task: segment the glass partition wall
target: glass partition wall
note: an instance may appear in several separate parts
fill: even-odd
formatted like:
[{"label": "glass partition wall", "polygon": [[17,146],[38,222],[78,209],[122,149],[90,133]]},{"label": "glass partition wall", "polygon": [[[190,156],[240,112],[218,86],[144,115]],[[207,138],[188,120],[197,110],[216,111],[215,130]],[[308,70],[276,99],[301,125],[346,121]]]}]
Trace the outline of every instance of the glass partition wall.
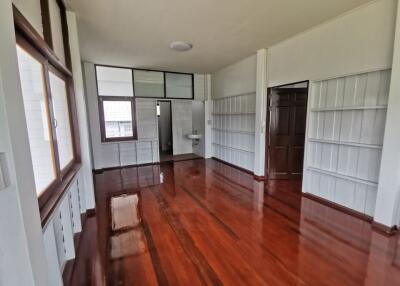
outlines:
[{"label": "glass partition wall", "polygon": [[178,99],[194,99],[194,74],[166,72],[160,71],[136,69],[110,66],[96,65],[95,68],[96,72],[97,90],[98,96],[100,125],[102,142],[107,142],[128,141],[137,139],[136,113],[135,98]]},{"label": "glass partition wall", "polygon": [[101,65],[96,65],[96,72],[98,93],[98,97],[105,96],[132,97],[141,98],[157,98],[180,99],[194,99],[194,75],[189,73],[168,72],[152,70],[137,69],[122,67],[107,66]]}]

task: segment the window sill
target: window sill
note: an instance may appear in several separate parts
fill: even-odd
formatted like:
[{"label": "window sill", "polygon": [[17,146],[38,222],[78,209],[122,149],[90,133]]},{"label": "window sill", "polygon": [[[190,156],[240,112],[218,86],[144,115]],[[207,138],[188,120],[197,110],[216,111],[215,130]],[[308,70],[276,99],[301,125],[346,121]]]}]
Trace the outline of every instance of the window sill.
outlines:
[{"label": "window sill", "polygon": [[40,212],[41,222],[43,228],[46,226],[53,214],[59,203],[70,186],[76,175],[79,171],[81,167],[81,163],[74,163],[71,168],[65,176],[62,182],[52,190],[52,194],[45,204],[40,208]]}]

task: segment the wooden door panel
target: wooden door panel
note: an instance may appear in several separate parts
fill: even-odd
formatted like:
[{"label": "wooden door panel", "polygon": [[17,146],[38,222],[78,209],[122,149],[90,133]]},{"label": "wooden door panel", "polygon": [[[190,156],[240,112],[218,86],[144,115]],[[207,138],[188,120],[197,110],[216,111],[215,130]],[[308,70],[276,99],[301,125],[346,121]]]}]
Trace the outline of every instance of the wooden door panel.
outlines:
[{"label": "wooden door panel", "polygon": [[275,107],[271,108],[271,127],[270,132],[275,135],[289,135],[289,130],[290,124],[289,120],[290,116],[289,111],[290,113],[290,108],[288,107]]},{"label": "wooden door panel", "polygon": [[288,169],[288,148],[285,146],[275,146],[273,150],[273,158],[272,156],[273,161],[274,171],[278,173],[286,173]]},{"label": "wooden door panel", "polygon": [[303,170],[303,164],[304,150],[304,146],[294,146],[291,151],[292,152],[290,158],[292,167],[291,169],[291,173],[295,175],[302,174]]},{"label": "wooden door panel", "polygon": [[301,178],[303,170],[304,143],[305,137],[307,106],[308,88],[280,88],[276,89],[272,88],[269,93],[269,109],[270,115],[269,120],[269,131],[267,143],[267,176],[271,179],[284,179]]},{"label": "wooden door panel", "polygon": [[295,135],[300,135],[304,137],[305,137],[306,121],[307,106],[299,106],[301,107],[296,106],[294,107],[293,107],[295,115],[294,118],[294,131]]}]

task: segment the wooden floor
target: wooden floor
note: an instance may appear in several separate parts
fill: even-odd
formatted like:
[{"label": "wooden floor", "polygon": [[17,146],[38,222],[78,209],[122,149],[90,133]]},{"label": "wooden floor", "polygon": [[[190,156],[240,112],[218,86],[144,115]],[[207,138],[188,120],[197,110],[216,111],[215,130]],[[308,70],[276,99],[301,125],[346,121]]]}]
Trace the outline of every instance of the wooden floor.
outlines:
[{"label": "wooden floor", "polygon": [[96,216],[88,218],[85,224],[70,285],[246,285],[400,285],[400,255],[398,236],[388,237],[372,230],[370,224],[301,196],[299,182],[272,181],[266,184],[252,180],[252,176],[214,160],[193,160],[153,166],[108,171],[95,175],[97,208]]},{"label": "wooden floor", "polygon": [[160,161],[162,162],[166,162],[175,161],[173,162],[183,161],[187,160],[200,159],[201,157],[197,155],[192,153],[176,155],[171,154],[162,152],[160,152]]}]

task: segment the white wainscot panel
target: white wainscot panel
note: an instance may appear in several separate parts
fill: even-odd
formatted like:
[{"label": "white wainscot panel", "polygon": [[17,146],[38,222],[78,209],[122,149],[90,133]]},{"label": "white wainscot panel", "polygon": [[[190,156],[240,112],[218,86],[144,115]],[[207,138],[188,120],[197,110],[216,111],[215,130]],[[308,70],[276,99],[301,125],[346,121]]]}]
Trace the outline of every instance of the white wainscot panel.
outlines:
[{"label": "white wainscot panel", "polygon": [[305,169],[303,181],[303,191],[308,192],[365,214],[372,216],[374,212],[378,179],[380,167],[381,153],[385,125],[388,93],[390,81],[390,70],[385,70],[314,82],[312,86],[308,118],[308,127],[305,150]]}]

